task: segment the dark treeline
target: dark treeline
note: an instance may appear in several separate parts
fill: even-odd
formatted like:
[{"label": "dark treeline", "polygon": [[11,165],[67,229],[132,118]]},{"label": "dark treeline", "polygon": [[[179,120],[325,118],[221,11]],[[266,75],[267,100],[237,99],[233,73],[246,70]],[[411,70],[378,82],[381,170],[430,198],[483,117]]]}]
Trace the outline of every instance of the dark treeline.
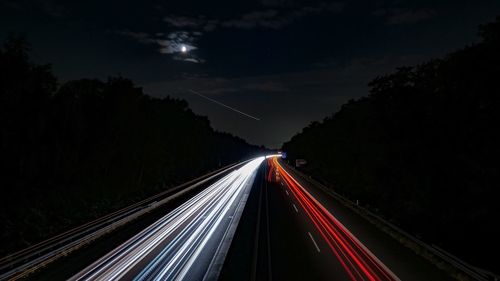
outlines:
[{"label": "dark treeline", "polygon": [[158,99],[146,95],[127,78],[111,78],[106,81],[86,79],[72,81],[59,85],[49,65],[37,65],[30,60],[25,40],[12,36],[0,51],[0,148],[1,178],[0,203],[1,239],[0,256],[62,231],[67,228],[89,220],[217,168],[257,154],[260,148],[248,144],[243,140],[226,133],[217,132],[212,129],[208,119],[194,114],[185,101],[168,98]]},{"label": "dark treeline", "polygon": [[369,96],[343,104],[340,111],[320,122],[314,122],[282,146],[292,160],[303,158],[309,162],[303,169],[320,180],[329,184],[337,191],[379,212],[404,228],[431,243],[435,243],[477,264],[498,270],[495,259],[487,258],[499,248],[500,229],[498,225],[500,216],[499,190],[500,183],[500,16],[495,22],[479,26],[481,41],[440,59],[435,59],[417,66],[399,68],[394,73],[375,78],[369,85],[371,89]]}]

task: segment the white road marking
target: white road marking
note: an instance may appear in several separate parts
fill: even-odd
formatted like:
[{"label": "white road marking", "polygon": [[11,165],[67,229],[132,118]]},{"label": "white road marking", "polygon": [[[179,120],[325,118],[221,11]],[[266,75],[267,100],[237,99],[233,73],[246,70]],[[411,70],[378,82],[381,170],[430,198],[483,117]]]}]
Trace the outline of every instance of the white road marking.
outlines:
[{"label": "white road marking", "polygon": [[285,190],[286,194],[289,195],[288,191]]},{"label": "white road marking", "polygon": [[298,213],[298,210],[295,204],[292,203],[293,206],[296,212]]},{"label": "white road marking", "polygon": [[320,248],[318,246],[311,233],[309,231],[308,234],[313,243],[316,248],[318,252],[320,252]]}]

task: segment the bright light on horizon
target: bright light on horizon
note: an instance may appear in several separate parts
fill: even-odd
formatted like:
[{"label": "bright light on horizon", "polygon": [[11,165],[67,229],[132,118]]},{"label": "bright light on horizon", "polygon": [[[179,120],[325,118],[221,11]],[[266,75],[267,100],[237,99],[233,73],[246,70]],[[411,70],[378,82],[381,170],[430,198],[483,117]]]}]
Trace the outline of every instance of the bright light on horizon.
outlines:
[{"label": "bright light on horizon", "polygon": [[268,155],[265,157],[266,159],[274,157],[282,157],[282,154],[271,154],[273,155]]}]

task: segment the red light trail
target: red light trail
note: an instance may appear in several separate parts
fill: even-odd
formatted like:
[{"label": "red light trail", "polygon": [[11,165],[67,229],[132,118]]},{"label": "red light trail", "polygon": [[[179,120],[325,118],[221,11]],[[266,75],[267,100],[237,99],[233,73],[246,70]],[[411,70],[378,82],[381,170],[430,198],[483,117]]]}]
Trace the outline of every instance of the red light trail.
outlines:
[{"label": "red light trail", "polygon": [[[280,165],[276,157],[268,160],[269,168],[270,172],[276,169],[276,171],[304,210],[307,215],[311,220],[342,266],[351,280],[368,280],[372,281],[391,280],[399,280],[399,278],[393,273],[379,260],[351,233],[320,203],[308,192]],[[272,178],[268,174],[268,181]]]}]

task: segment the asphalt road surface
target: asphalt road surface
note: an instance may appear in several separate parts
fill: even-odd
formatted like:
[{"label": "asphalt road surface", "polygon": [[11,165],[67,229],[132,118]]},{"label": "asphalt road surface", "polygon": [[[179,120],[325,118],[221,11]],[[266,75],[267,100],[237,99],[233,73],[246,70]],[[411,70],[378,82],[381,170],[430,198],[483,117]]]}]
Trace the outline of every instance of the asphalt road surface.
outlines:
[{"label": "asphalt road surface", "polygon": [[[209,186],[197,193],[152,223],[147,223],[118,246],[113,245],[97,257],[79,265],[77,270],[68,269],[72,280],[281,280],[451,280],[446,274],[415,254],[356,213],[282,163],[278,157],[260,157],[246,163],[211,182]],[[45,280],[58,280],[61,275],[47,274]],[[66,262],[72,264],[77,262],[68,258]],[[44,274],[32,276],[37,279]]]},{"label": "asphalt road surface", "polygon": [[260,157],[251,161],[210,186],[135,236],[72,277],[70,280],[201,280],[205,278],[216,278],[224,261],[225,253],[229,247],[232,235],[231,230],[236,228],[237,222],[252,186],[256,173],[265,157]]},{"label": "asphalt road surface", "polygon": [[451,280],[446,274],[432,265],[355,213],[330,196],[301,178],[275,158],[271,158],[260,170],[244,211],[220,276],[220,280]]}]

